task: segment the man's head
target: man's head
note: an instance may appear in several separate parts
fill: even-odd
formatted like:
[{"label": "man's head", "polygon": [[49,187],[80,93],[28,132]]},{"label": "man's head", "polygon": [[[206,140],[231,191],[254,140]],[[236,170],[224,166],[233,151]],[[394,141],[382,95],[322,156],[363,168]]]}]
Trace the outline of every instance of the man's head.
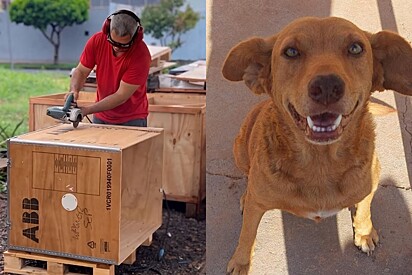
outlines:
[{"label": "man's head", "polygon": [[110,21],[110,25],[107,40],[112,44],[115,51],[124,51],[128,50],[131,46],[137,33],[140,26],[140,21],[137,16],[135,16],[132,12],[126,11],[119,11],[110,16],[109,17]]}]

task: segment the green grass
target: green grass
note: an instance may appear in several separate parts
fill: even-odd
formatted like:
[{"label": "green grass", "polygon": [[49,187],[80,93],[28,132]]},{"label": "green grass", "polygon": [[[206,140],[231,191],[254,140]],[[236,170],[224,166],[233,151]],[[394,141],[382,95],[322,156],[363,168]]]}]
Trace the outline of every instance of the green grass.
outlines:
[{"label": "green grass", "polygon": [[[57,69],[64,70],[70,70],[75,67],[78,65],[73,63],[72,64],[68,63],[60,64],[53,65],[55,64],[49,64],[43,63],[45,64],[33,63],[16,63],[12,65],[14,69],[31,69],[52,70],[59,70]],[[12,64],[8,63],[0,63],[0,68],[10,69]]]},{"label": "green grass", "polygon": [[29,98],[34,96],[38,96],[56,93],[64,93],[68,91],[70,80],[69,73],[62,73],[49,71],[27,72],[16,70],[11,70],[0,67],[0,127],[6,128],[6,132],[11,133],[19,122],[23,120],[23,122],[16,132],[16,135],[28,132]]}]

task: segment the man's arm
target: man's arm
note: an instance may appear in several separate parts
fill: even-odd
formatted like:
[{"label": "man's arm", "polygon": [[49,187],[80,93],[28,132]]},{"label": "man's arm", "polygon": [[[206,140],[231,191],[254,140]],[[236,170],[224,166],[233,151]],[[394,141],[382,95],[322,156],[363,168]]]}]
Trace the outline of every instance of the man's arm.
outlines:
[{"label": "man's arm", "polygon": [[112,109],[122,104],[127,101],[140,86],[141,85],[135,85],[129,84],[123,81],[121,81],[118,89],[115,93],[110,95],[106,97],[100,101],[91,105],[87,106],[81,108],[83,116],[90,114],[104,111]]},{"label": "man's arm", "polygon": [[79,93],[84,84],[92,69],[90,69],[84,66],[80,63],[78,65],[73,72],[71,77],[70,86],[70,92],[73,92],[75,101],[77,101]]}]

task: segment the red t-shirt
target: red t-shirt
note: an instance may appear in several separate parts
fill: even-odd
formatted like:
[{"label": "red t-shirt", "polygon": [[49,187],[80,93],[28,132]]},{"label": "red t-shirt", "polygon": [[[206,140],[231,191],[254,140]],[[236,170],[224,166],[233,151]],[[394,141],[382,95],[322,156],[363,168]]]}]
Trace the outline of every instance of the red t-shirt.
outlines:
[{"label": "red t-shirt", "polygon": [[97,87],[96,100],[97,102],[117,91],[121,80],[129,84],[140,86],[130,98],[124,103],[112,109],[94,114],[97,118],[109,123],[116,124],[123,123],[135,119],[140,119],[148,117],[148,102],[146,94],[146,86],[151,60],[151,55],[146,45],[142,39],[142,34],[138,35],[130,49],[124,54],[118,57],[114,56],[112,50],[112,46],[107,40],[107,36],[102,32],[98,32],[91,37],[87,42],[80,58],[81,64],[86,67],[92,69],[97,65],[96,70]]}]

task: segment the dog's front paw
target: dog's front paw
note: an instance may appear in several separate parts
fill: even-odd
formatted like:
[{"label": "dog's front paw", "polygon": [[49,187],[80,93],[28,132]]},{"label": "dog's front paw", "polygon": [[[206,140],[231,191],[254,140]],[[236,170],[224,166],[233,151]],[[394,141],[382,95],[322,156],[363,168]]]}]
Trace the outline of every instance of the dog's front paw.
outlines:
[{"label": "dog's front paw", "polygon": [[371,233],[367,234],[356,233],[356,229],[355,232],[355,239],[354,241],[356,246],[364,252],[368,254],[369,255],[374,251],[375,247],[375,245],[377,245],[379,241],[379,237],[376,230],[372,227]]},{"label": "dog's front paw", "polygon": [[247,275],[249,271],[250,267],[250,261],[249,261],[246,263],[240,263],[236,257],[235,254],[230,261],[229,261],[227,269],[227,274],[238,275]]}]

